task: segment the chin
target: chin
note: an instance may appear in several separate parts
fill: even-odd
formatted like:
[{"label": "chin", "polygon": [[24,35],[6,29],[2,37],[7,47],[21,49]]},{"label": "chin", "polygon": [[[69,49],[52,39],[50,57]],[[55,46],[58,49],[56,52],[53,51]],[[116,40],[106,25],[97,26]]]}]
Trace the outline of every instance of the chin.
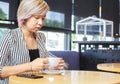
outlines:
[{"label": "chin", "polygon": [[34,30],[34,32],[36,32],[40,30],[41,29],[38,29]]}]

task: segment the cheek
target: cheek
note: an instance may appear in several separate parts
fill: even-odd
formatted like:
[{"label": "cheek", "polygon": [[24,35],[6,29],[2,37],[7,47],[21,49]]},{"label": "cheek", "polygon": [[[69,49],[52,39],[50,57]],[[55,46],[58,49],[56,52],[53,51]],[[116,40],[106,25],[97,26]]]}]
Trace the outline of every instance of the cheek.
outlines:
[{"label": "cheek", "polygon": [[27,23],[26,21],[26,26],[31,27],[35,26],[36,25],[36,21],[28,21]]}]

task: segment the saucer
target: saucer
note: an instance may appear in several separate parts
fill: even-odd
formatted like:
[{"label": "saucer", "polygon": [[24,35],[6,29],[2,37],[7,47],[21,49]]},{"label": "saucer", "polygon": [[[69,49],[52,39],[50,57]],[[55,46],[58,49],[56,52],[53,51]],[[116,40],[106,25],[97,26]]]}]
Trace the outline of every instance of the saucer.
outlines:
[{"label": "saucer", "polygon": [[44,70],[43,73],[45,74],[49,74],[54,75],[63,73],[63,71],[61,70]]}]

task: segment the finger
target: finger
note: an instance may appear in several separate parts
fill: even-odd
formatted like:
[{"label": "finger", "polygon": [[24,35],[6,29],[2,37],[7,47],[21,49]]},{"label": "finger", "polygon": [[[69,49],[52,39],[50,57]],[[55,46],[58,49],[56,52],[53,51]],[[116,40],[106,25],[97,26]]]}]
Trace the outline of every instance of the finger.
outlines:
[{"label": "finger", "polygon": [[47,64],[48,64],[48,60],[46,59],[44,59],[44,63]]},{"label": "finger", "polygon": [[48,59],[44,58],[41,59],[41,60],[44,64],[48,64]]},{"label": "finger", "polygon": [[64,61],[64,59],[62,58],[60,58],[60,61]]}]

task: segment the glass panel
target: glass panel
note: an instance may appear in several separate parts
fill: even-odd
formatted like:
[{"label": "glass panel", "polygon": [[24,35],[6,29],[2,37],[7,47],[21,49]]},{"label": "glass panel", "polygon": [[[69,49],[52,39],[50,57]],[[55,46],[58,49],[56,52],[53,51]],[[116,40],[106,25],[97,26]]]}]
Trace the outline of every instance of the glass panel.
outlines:
[{"label": "glass panel", "polygon": [[[11,22],[8,21],[4,21],[9,18],[9,3],[1,1],[0,2],[0,23],[10,24],[9,23]],[[7,29],[8,28],[4,28],[0,27],[0,39],[3,34]]]},{"label": "glass panel", "polygon": [[71,50],[76,51],[78,51],[78,43],[74,43],[72,42],[77,40],[76,35],[77,34],[72,34],[71,37],[72,38],[71,41]]},{"label": "glass panel", "polygon": [[44,33],[46,37],[46,44],[47,50],[64,50],[64,35],[65,37],[64,33],[52,32],[41,31],[43,32],[44,32]]},{"label": "glass panel", "polygon": [[57,12],[49,11],[47,14],[44,24],[45,26],[52,27],[60,28],[64,28],[64,14],[62,13]]},{"label": "glass panel", "polygon": [[0,1],[0,19],[8,19],[9,15],[9,3]]}]

